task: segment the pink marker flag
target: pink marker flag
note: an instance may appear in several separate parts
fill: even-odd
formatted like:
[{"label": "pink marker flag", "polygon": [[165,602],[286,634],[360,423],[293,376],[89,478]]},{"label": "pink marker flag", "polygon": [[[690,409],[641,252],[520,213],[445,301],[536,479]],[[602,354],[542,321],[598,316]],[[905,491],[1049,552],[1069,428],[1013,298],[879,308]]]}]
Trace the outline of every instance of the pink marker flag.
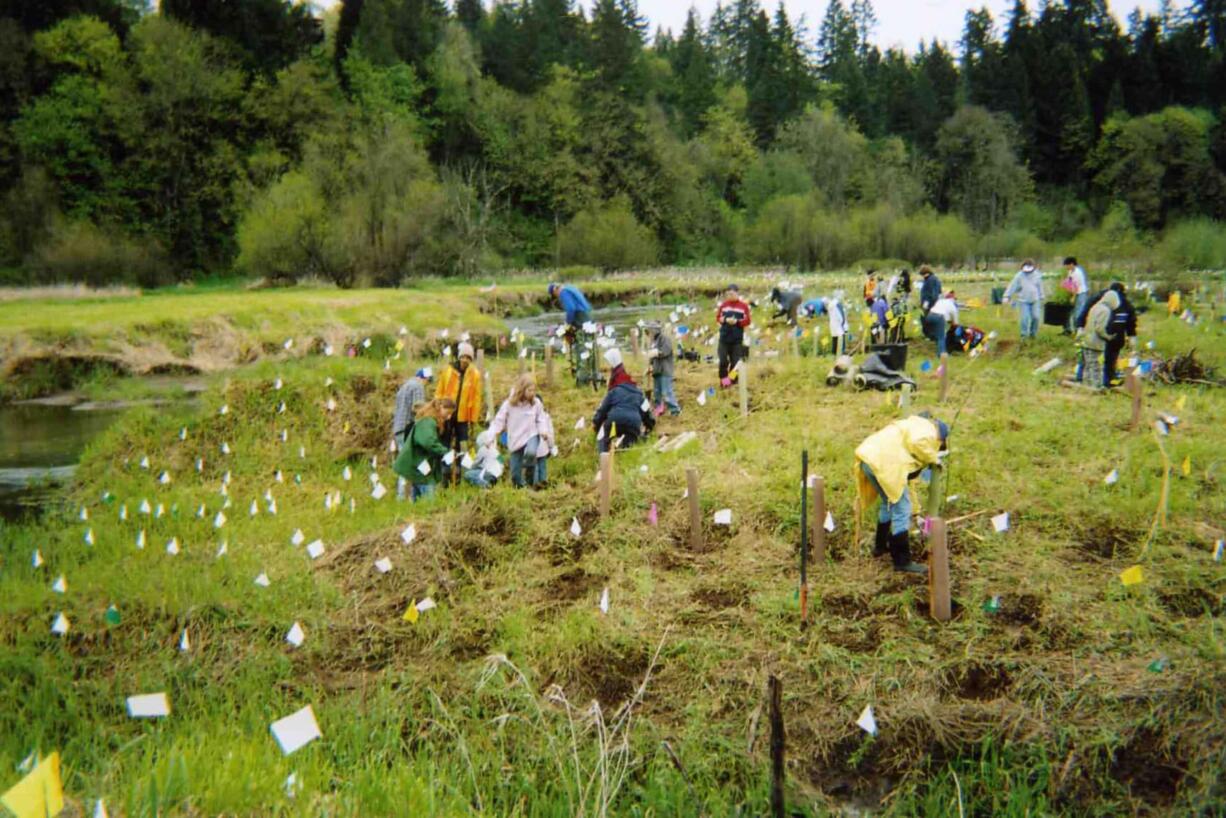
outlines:
[{"label": "pink marker flag", "polygon": [[648,513],[648,520],[650,525],[655,526],[658,524],[658,509],[657,505],[654,501],[650,507]]}]

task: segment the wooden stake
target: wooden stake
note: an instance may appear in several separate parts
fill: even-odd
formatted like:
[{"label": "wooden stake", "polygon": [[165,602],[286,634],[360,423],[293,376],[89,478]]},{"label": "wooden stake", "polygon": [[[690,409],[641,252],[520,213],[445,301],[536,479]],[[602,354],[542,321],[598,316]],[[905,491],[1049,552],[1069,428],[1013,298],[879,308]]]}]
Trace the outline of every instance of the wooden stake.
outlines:
[{"label": "wooden stake", "polygon": [[518,373],[522,375],[525,371],[525,358],[523,354],[523,337],[522,333],[518,333],[516,339],[517,356],[518,366]]},{"label": "wooden stake", "polygon": [[808,451],[803,449],[802,454],[801,516],[800,525],[801,532],[800,555],[800,580],[799,597],[801,613],[801,629],[805,630],[808,625],[808,596],[807,567],[809,555],[808,523],[807,519],[808,483]]},{"label": "wooden stake", "polygon": [[949,381],[948,353],[942,353],[940,359],[939,402],[944,403],[947,397]]},{"label": "wooden stake", "polygon": [[939,464],[934,464],[930,469],[930,478],[927,502],[924,516],[931,518],[941,517],[944,500],[944,468]]},{"label": "wooden stake", "polygon": [[793,357],[798,358],[800,357],[800,352],[799,339],[795,332],[795,328],[791,328],[790,333],[792,336],[792,349]]},{"label": "wooden stake", "polygon": [[739,365],[738,374],[738,379],[741,409],[741,413],[743,417],[747,417],[748,413],[748,368],[745,359],[742,359]]},{"label": "wooden stake", "polygon": [[816,563],[823,563],[826,558],[826,532],[824,526],[826,515],[826,508],[824,494],[824,477],[816,476],[812,479],[813,509],[811,519],[812,541],[812,560]]},{"label": "wooden stake", "polygon": [[493,411],[493,406],[492,383],[490,374],[487,370],[482,372],[484,383],[484,400],[486,412],[486,424],[492,422],[494,416]]},{"label": "wooden stake", "polygon": [[544,354],[545,360],[545,386],[552,387],[553,383],[554,370],[553,365],[553,345],[552,340],[546,345]]},{"label": "wooden stake", "polygon": [[690,521],[690,549],[699,552],[703,547],[703,537],[701,513],[698,490],[698,472],[694,469],[688,467],[686,471],[687,485],[687,497],[689,505]]},{"label": "wooden stake", "polygon": [[1137,431],[1140,426],[1140,420],[1142,405],[1142,389],[1139,377],[1135,372],[1131,372],[1126,378],[1128,389],[1132,398],[1130,428],[1131,431]]},{"label": "wooden stake", "polygon": [[476,357],[475,362],[479,371],[484,372],[485,370],[485,356],[484,349],[480,348],[476,350]]},{"label": "wooden stake", "polygon": [[768,681],[771,736],[772,781],[771,786],[771,808],[773,818],[786,818],[786,805],[784,789],[785,781],[785,736],[783,719],[781,709],[781,683],[773,674]]},{"label": "wooden stake", "polygon": [[602,518],[606,518],[610,512],[613,474],[613,457],[611,451],[600,454],[600,468],[601,472],[599,506],[599,513]]},{"label": "wooden stake", "polygon": [[630,330],[632,352],[633,351],[635,357],[641,357],[642,351],[640,341],[640,333],[639,328],[635,327]]},{"label": "wooden stake", "polygon": [[929,609],[933,618],[941,622],[947,622],[951,617],[951,608],[948,553],[946,535],[946,523],[941,517],[930,518],[929,539],[930,546],[929,565]]}]

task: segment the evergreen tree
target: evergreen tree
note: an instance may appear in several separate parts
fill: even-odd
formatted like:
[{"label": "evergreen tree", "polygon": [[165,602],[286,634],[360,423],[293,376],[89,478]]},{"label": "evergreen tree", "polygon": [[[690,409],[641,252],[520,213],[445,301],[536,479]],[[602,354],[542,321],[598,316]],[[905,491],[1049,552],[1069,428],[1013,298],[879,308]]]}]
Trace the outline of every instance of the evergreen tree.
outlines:
[{"label": "evergreen tree", "polygon": [[484,0],[455,0],[455,18],[474,36],[479,30],[485,18]]},{"label": "evergreen tree", "polygon": [[698,131],[704,114],[716,101],[716,74],[713,57],[703,39],[697,11],[691,6],[681,35],[668,54],[676,80],[675,104],[687,135],[692,135]]},{"label": "evergreen tree", "polygon": [[589,61],[603,89],[630,94],[632,98],[640,97],[643,90],[639,73],[639,59],[642,48],[645,22],[638,13],[636,0],[597,0],[592,13]]},{"label": "evergreen tree", "polygon": [[211,0],[161,0],[160,6],[162,14],[231,42],[239,49],[245,64],[251,68],[270,74],[306,53],[310,47],[322,41],[323,37],[320,21],[313,16],[309,5],[300,5],[284,0],[232,0],[222,3]]}]

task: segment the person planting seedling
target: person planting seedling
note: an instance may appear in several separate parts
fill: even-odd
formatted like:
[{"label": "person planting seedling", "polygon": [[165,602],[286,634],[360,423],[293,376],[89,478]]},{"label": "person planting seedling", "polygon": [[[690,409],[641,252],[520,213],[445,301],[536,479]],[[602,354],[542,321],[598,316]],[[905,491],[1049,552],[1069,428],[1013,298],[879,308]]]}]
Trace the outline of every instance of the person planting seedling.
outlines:
[{"label": "person planting seedling", "polygon": [[924,470],[939,464],[941,454],[947,450],[949,427],[942,421],[920,415],[915,415],[892,423],[865,439],[855,451],[859,496],[863,507],[875,496],[880,500],[873,556],[892,555],[894,570],[927,575],[927,566],[912,561],[909,540],[912,507],[908,486],[910,480],[919,477]]}]

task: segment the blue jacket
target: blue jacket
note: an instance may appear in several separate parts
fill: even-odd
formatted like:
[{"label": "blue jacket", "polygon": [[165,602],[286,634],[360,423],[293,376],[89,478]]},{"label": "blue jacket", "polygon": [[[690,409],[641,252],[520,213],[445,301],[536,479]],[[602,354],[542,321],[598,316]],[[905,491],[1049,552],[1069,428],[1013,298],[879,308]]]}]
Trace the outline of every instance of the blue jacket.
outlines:
[{"label": "blue jacket", "polygon": [[642,420],[642,405],[645,399],[643,393],[636,385],[629,383],[622,383],[607,392],[593,419],[593,425],[597,430],[607,421],[615,424],[619,433],[632,432],[636,435],[641,434]]},{"label": "blue jacket", "polygon": [[580,313],[590,313],[592,309],[590,304],[582,292],[572,285],[566,285],[559,288],[558,295],[568,323],[574,325],[578,319]]},{"label": "blue jacket", "polygon": [[924,279],[920,292],[921,311],[926,314],[941,296],[941,283],[935,272]]}]

